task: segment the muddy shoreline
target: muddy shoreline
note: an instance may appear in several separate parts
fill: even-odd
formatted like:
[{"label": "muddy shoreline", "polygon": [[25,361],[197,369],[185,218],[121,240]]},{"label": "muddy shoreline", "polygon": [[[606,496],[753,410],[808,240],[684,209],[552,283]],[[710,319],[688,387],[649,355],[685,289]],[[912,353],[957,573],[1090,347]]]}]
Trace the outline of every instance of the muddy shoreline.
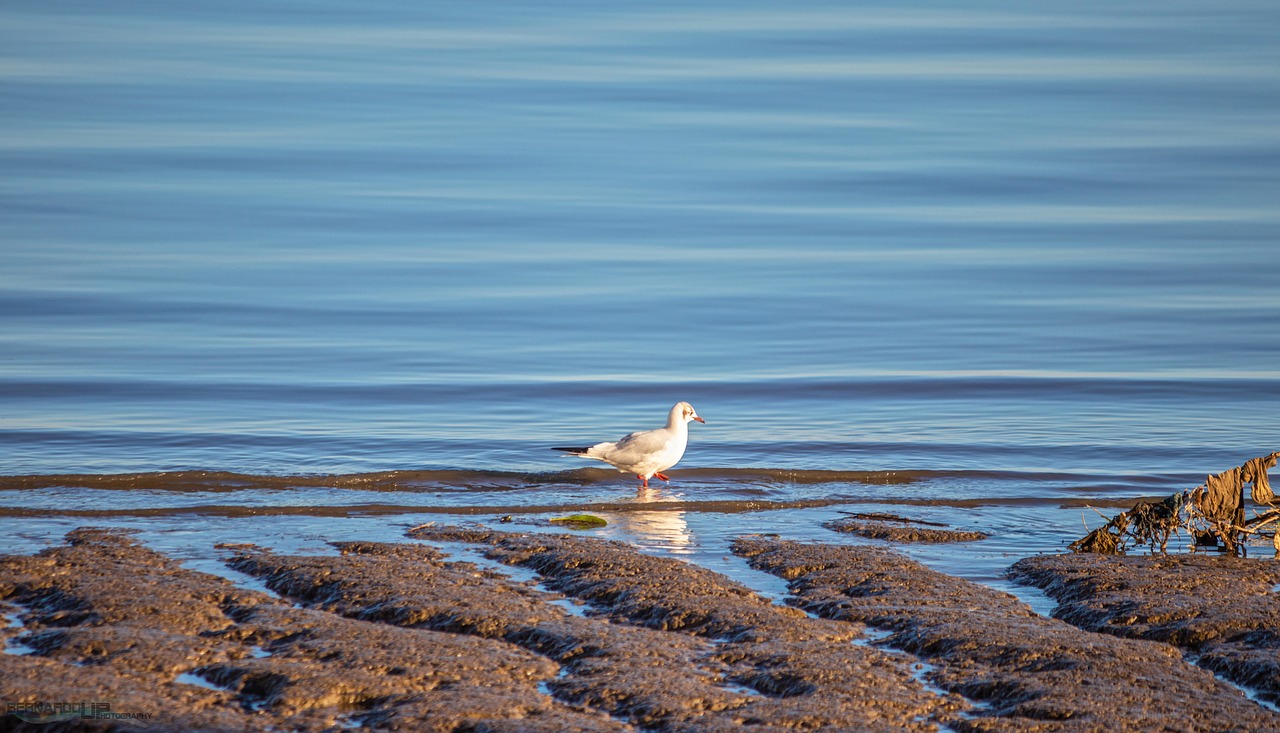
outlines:
[{"label": "muddy shoreline", "polygon": [[118,530],[83,528],[69,533],[64,543],[35,554],[0,556],[0,639],[0,730],[87,730],[326,731],[356,727],[434,731],[831,731],[1249,731],[1280,729],[1280,715],[1265,701],[1277,699],[1280,562],[1216,557],[1120,558],[1062,555],[1029,558],[1012,566],[1013,578],[1042,588],[1061,604],[1052,619],[1038,615],[1011,595],[935,571],[881,547],[791,542],[772,536],[742,536],[731,549],[758,571],[786,580],[791,595],[779,604],[712,570],[586,535],[529,533],[435,524],[412,528],[402,542],[340,542],[325,553],[279,553],[248,543],[219,548],[229,568],[258,587],[189,569]]}]

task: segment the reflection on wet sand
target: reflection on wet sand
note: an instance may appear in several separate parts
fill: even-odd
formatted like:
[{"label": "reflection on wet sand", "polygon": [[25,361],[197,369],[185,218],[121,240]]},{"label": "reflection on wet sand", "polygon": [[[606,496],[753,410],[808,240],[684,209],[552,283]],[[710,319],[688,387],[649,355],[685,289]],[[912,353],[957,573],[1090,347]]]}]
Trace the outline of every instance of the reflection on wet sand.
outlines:
[{"label": "reflection on wet sand", "polygon": [[[651,511],[624,511],[610,516],[610,522],[616,524],[618,528],[634,537],[642,544],[656,546],[676,554],[688,554],[692,552],[693,539],[685,519],[685,510],[666,509]],[[638,490],[634,500],[637,504],[680,501],[685,497],[670,489],[651,488]]]}]

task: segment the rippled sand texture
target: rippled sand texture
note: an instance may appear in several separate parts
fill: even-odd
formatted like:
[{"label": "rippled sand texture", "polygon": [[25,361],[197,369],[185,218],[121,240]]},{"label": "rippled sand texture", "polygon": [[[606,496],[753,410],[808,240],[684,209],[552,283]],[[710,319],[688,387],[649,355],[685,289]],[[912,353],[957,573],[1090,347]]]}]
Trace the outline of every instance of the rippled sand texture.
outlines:
[{"label": "rippled sand texture", "polygon": [[278,554],[250,544],[222,548],[232,569],[263,580],[270,591],[244,589],[222,578],[187,570],[117,531],[85,528],[38,555],[0,557],[0,596],[14,624],[3,632],[8,647],[0,659],[6,696],[22,703],[54,698],[108,700],[116,711],[148,715],[152,723],[175,729],[319,731],[340,724],[442,731],[708,731],[837,728],[877,731],[1060,731],[1111,730],[1248,731],[1273,729],[1280,717],[1185,660],[1174,647],[1098,634],[1036,615],[1011,596],[924,568],[888,551],[745,537],[734,548],[754,566],[790,580],[794,607],[772,603],[724,576],[676,560],[646,555],[627,545],[565,535],[530,535],[471,527],[423,526],[409,532],[414,543],[348,542],[335,544],[338,554]]}]

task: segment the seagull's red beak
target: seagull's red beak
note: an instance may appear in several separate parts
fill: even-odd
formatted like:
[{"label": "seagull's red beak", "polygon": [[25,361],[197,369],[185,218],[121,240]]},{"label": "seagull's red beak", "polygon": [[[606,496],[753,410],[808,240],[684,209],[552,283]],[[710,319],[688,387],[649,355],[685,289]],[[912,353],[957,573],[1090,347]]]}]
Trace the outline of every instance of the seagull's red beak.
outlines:
[{"label": "seagull's red beak", "polygon": [[695,415],[692,419],[705,424],[705,420],[699,416]]}]

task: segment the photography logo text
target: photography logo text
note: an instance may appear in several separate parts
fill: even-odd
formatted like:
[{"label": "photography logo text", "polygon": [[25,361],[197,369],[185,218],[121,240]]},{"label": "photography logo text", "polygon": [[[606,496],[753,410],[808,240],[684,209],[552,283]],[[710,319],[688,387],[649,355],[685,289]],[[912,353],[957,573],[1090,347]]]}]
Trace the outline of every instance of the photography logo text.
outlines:
[{"label": "photography logo text", "polygon": [[5,713],[12,715],[25,722],[34,724],[56,722],[82,718],[144,721],[151,717],[151,713],[129,713],[112,711],[111,703],[103,701],[67,701],[47,702],[42,701],[26,703],[5,702]]}]

